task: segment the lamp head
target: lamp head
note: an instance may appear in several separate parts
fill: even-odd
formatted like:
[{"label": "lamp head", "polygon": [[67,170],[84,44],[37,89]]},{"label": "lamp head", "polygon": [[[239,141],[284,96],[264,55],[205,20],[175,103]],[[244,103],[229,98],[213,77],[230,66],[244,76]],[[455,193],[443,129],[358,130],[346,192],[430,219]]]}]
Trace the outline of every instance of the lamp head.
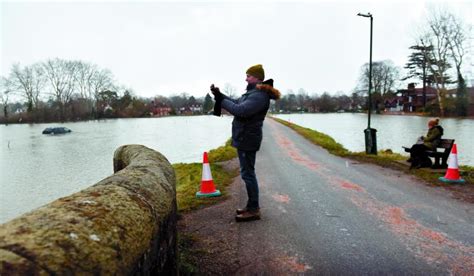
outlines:
[{"label": "lamp head", "polygon": [[368,13],[366,14],[360,13],[356,14],[359,16],[366,17],[370,17],[371,19],[372,15],[373,14]]}]

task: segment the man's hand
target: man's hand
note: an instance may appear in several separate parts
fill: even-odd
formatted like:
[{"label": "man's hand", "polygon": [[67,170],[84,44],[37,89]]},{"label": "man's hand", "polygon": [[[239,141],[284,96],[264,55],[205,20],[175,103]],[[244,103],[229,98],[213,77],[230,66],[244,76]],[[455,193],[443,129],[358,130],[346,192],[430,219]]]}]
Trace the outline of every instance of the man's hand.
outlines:
[{"label": "man's hand", "polygon": [[213,83],[210,88],[211,91],[214,96],[215,101],[218,102],[222,101],[223,97],[223,96],[218,87],[215,87]]}]

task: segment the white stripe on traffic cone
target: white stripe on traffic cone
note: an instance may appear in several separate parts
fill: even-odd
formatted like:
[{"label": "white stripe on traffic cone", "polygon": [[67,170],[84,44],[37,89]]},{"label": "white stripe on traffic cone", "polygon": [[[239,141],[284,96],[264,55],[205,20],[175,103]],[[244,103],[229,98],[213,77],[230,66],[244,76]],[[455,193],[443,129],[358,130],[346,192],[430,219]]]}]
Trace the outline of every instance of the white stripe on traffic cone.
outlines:
[{"label": "white stripe on traffic cone", "polygon": [[204,152],[203,157],[203,163],[202,178],[201,182],[200,191],[196,193],[196,197],[211,197],[220,196],[221,192],[220,191],[215,189],[209,162],[208,160],[208,156],[207,152]]}]

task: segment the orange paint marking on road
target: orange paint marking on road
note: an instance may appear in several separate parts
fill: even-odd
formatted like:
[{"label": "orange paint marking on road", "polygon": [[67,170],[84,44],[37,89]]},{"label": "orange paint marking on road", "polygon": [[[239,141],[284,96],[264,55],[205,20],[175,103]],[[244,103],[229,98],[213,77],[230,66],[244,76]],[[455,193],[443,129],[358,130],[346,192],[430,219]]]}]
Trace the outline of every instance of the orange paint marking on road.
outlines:
[{"label": "orange paint marking on road", "polygon": [[293,160],[297,163],[307,167],[308,168],[312,170],[316,170],[321,168],[321,164],[318,163],[313,161],[309,158],[300,152],[293,142],[282,135],[281,131],[276,128],[273,124],[271,124],[277,143],[291,158]]},{"label": "orange paint marking on road", "polygon": [[287,146],[291,145],[291,142],[287,139],[283,137],[279,137],[279,141],[278,139],[279,144],[284,145],[282,146]]},{"label": "orange paint marking on road", "polygon": [[277,139],[277,140],[280,145],[291,158],[293,160],[297,163],[307,167],[308,168],[312,170],[316,170],[316,169],[320,168],[321,165],[311,160],[307,157],[300,153],[293,143],[286,139]]},{"label": "orange paint marking on road", "polygon": [[385,212],[386,212],[385,216],[387,222],[393,225],[412,224],[417,223],[413,220],[407,218],[404,211],[401,208],[397,207],[388,207],[390,208],[386,208]]},{"label": "orange paint marking on road", "polygon": [[306,272],[311,269],[312,269],[312,267],[306,264],[302,263],[300,263],[296,257],[284,256],[286,257],[282,257],[276,258],[277,263],[278,263],[283,266],[285,270],[295,273],[302,273]]},{"label": "orange paint marking on road", "polygon": [[443,235],[437,232],[430,230],[423,230],[421,234],[425,237],[432,240],[436,241],[440,243],[442,243],[446,241],[446,237]]},{"label": "orange paint marking on road", "polygon": [[292,142],[281,135],[278,129],[272,125],[272,128],[275,132],[278,144],[289,154],[292,159],[313,169],[324,179],[325,179],[335,187],[359,191],[359,193],[351,193],[351,201],[357,206],[385,223],[388,227],[404,244],[414,255],[425,260],[428,263],[438,265],[443,264],[447,269],[449,274],[460,275],[474,275],[474,246],[466,245],[459,241],[450,239],[446,234],[433,230],[421,224],[417,221],[409,217],[402,208],[388,205],[388,204],[373,197],[364,189],[360,186],[338,177],[331,176],[330,172],[323,166],[318,170],[316,170],[318,163],[310,160],[300,153]]},{"label": "orange paint marking on road", "polygon": [[441,263],[446,266],[450,274],[471,275],[474,270],[474,246],[467,246],[458,241],[450,239],[443,233],[430,229],[411,218],[400,207],[389,206],[385,203],[359,194],[352,194],[351,201],[358,207],[366,210],[371,214],[385,222],[390,227],[388,228],[403,241],[405,245],[414,255],[423,259],[427,262],[433,264],[437,264]]},{"label": "orange paint marking on road", "polygon": [[289,203],[290,199],[288,195],[275,194],[275,195],[271,196],[277,201],[283,203]]},{"label": "orange paint marking on road", "polygon": [[340,184],[342,188],[358,191],[364,191],[364,189],[358,185],[347,181],[342,180]]},{"label": "orange paint marking on road", "polygon": [[470,276],[474,275],[474,270],[472,260],[472,258],[466,257],[462,257],[459,259],[455,261],[451,270],[451,275],[461,275]]},{"label": "orange paint marking on road", "polygon": [[338,188],[342,188],[346,190],[350,190],[360,192],[363,194],[367,194],[367,191],[361,186],[350,181],[346,179],[341,178],[337,176],[330,176],[332,172],[326,172],[325,175],[326,180],[327,178],[328,183],[331,183],[334,187]]}]

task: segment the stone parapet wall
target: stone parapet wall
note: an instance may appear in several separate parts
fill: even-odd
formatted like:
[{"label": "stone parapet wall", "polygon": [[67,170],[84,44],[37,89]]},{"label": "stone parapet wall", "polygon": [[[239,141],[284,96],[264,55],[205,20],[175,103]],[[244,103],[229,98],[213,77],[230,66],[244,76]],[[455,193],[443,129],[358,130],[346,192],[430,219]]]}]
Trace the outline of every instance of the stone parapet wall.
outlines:
[{"label": "stone parapet wall", "polygon": [[140,145],[126,145],[117,149],[114,155],[114,174],[86,189],[66,197],[61,198],[12,220],[0,226],[0,275],[87,274],[127,275],[134,274],[161,274],[172,275],[177,274],[176,224],[177,214],[175,179],[174,170],[166,158],[158,152]]}]

